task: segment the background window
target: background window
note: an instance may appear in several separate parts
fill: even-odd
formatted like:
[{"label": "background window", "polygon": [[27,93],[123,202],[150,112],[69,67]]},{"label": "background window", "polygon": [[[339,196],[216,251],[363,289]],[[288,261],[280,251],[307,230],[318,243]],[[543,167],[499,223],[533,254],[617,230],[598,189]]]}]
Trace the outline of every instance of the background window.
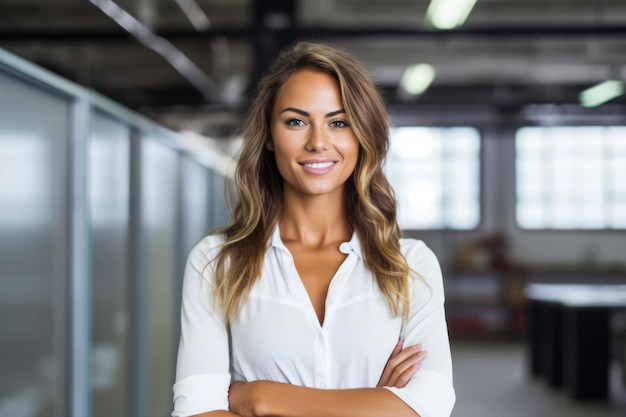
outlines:
[{"label": "background window", "polygon": [[516,219],[520,227],[531,229],[591,229],[626,228],[626,143],[626,127],[525,127],[518,130],[516,136]]},{"label": "background window", "polygon": [[438,128],[425,127],[399,127],[391,130],[390,150],[386,162],[385,171],[397,197],[399,208],[399,224],[402,229],[473,229],[479,224],[480,218],[480,137],[477,129],[466,127]]}]

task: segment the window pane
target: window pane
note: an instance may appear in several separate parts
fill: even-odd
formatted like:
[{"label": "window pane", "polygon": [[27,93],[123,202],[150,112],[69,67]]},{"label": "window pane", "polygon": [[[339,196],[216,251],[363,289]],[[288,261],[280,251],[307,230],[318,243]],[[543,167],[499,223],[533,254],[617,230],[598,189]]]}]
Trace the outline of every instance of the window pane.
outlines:
[{"label": "window pane", "polygon": [[541,200],[535,200],[530,198],[523,200],[518,200],[517,207],[517,218],[520,226],[526,228],[543,228],[546,226],[545,217],[545,208]]},{"label": "window pane", "polygon": [[129,221],[128,208],[130,193],[129,185],[130,167],[130,127],[97,111],[94,116],[92,136],[89,142],[88,155],[92,246],[91,251],[93,282],[92,298],[93,302],[92,365],[92,417],[118,416],[128,416],[130,382],[128,377],[130,328],[128,324],[130,319],[129,268]]},{"label": "window pane", "polygon": [[68,248],[66,243],[67,183],[64,169],[68,163],[66,153],[68,140],[71,136],[71,102],[0,71],[0,210],[0,263],[2,270],[0,277],[0,333],[0,415],[17,415],[61,417],[70,414],[65,402],[67,397],[66,386],[67,348],[66,305]]},{"label": "window pane", "polygon": [[143,240],[146,248],[141,261],[145,268],[148,280],[147,285],[148,319],[146,360],[148,365],[147,386],[147,416],[166,416],[171,406],[171,382],[174,378],[176,351],[177,305],[176,294],[177,278],[180,272],[176,267],[176,259],[178,239],[177,232],[176,203],[177,197],[177,165],[178,157],[175,151],[165,146],[156,137],[142,139],[141,173],[142,181],[142,195],[141,201]]},{"label": "window pane", "polygon": [[614,228],[618,228],[622,229],[626,228],[626,194],[620,200],[615,202],[610,206],[607,214],[609,217],[609,224]]},{"label": "window pane", "polygon": [[479,204],[480,190],[480,138],[476,129],[463,127],[447,128],[402,127],[391,130],[390,151],[388,155],[385,171],[397,197],[399,209],[399,224],[402,229],[471,229],[476,227],[480,220],[480,208]]},{"label": "window pane", "polygon": [[585,229],[625,228],[624,216],[618,212],[623,208],[621,196],[626,195],[626,151],[626,127],[619,126],[609,127],[526,127],[518,130],[516,136],[516,217],[519,225],[524,228]]}]

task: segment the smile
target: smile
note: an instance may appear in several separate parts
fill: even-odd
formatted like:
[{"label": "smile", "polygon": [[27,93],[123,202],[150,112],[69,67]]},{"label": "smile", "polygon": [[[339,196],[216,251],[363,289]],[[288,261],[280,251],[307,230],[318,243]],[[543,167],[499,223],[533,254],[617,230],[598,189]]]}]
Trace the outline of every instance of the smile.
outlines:
[{"label": "smile", "polygon": [[333,165],[335,163],[331,161],[327,162],[308,163],[302,164],[306,167],[307,167],[315,169],[322,169],[327,168]]},{"label": "smile", "polygon": [[310,160],[308,161],[304,161],[299,164],[303,167],[305,172],[312,175],[321,176],[325,175],[329,173],[333,170],[335,165],[338,161],[328,160]]}]

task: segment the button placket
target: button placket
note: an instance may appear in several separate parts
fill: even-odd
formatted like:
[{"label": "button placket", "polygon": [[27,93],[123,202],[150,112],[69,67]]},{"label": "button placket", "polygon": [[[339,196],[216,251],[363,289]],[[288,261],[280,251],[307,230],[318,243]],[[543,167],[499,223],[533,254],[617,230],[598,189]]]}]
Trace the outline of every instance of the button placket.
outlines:
[{"label": "button placket", "polygon": [[331,328],[337,308],[338,303],[340,303],[342,292],[351,273],[356,265],[358,257],[352,251],[340,266],[332,280],[329,287],[325,303],[325,317],[323,327],[326,331]]},{"label": "button placket", "polygon": [[326,372],[328,365],[329,358],[329,354],[327,346],[326,334],[321,329],[317,331],[316,342],[316,383],[319,388],[328,388],[327,378],[328,380],[328,373]]},{"label": "button placket", "polygon": [[316,383],[319,388],[328,388],[332,385],[330,379],[331,373],[331,360],[332,354],[330,346],[329,335],[327,331],[319,331],[317,335],[316,346],[317,353],[316,368]]},{"label": "button placket", "polygon": [[354,269],[358,260],[358,256],[350,251],[347,258],[338,269],[330,285],[325,304],[325,316],[321,331],[318,335],[319,348],[318,353],[318,358],[320,359],[317,363],[317,386],[320,388],[327,388],[331,387],[332,362],[330,359],[332,356],[332,348],[330,342],[330,333],[335,316],[337,311],[337,307],[340,303],[341,295],[350,275]]}]

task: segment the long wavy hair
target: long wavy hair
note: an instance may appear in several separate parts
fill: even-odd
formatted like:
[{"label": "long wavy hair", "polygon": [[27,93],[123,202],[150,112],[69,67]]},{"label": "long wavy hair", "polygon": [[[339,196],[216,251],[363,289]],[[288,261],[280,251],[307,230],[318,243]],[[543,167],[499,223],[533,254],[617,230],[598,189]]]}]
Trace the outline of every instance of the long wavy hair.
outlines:
[{"label": "long wavy hair", "polygon": [[214,260],[214,300],[221,309],[226,322],[240,311],[261,272],[269,239],[278,222],[282,207],[283,180],[276,166],[274,154],[265,147],[270,140],[271,112],[279,89],[293,73],[305,68],[329,74],[338,81],[343,105],[348,119],[360,146],[356,169],[346,183],[344,201],[347,220],[360,238],[365,265],[373,274],[394,315],[406,317],[408,313],[410,268],[400,249],[399,239],[401,235],[397,222],[396,203],[393,192],[382,170],[382,165],[387,152],[389,135],[386,109],[381,96],[361,65],[350,53],[332,46],[318,43],[299,42],[282,52],[259,83],[256,97],[252,103],[243,125],[243,144],[235,174],[237,201],[231,214],[232,223],[223,230],[223,244]]}]

